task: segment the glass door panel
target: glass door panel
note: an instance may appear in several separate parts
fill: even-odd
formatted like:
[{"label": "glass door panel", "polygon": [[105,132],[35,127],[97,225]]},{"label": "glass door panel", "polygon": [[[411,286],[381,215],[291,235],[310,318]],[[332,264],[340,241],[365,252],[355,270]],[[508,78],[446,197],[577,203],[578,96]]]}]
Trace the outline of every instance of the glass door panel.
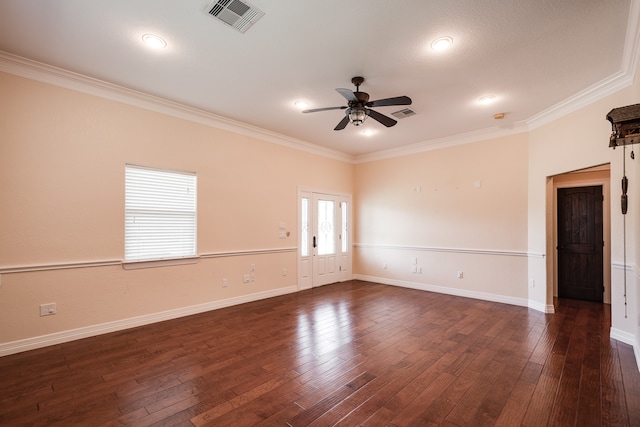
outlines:
[{"label": "glass door panel", "polygon": [[335,220],[335,202],[330,200],[318,200],[318,221],[317,244],[317,255],[324,255],[335,254],[335,228],[334,224]]}]

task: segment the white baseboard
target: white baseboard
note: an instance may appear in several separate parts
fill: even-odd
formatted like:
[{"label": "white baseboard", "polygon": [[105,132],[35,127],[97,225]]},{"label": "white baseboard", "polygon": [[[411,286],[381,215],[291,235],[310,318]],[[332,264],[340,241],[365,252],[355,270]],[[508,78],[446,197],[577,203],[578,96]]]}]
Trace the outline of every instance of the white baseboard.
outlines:
[{"label": "white baseboard", "polygon": [[541,309],[532,306],[530,301],[526,299],[495,294],[452,288],[413,282],[403,281],[392,279],[354,274],[353,277],[355,280],[359,280],[384,284],[445,294],[502,303],[533,308],[545,313],[544,305]]},{"label": "white baseboard", "polygon": [[536,301],[528,300],[528,307],[544,313],[547,314],[554,314],[555,312],[555,307],[551,304],[552,305],[547,305],[540,303]]},{"label": "white baseboard", "polygon": [[634,335],[624,331],[612,327],[610,330],[610,338],[616,339],[616,340],[632,346],[634,350],[634,354],[638,370],[640,371],[640,344]]},{"label": "white baseboard", "polygon": [[624,343],[635,347],[635,336],[627,332],[612,327],[611,329],[610,327],[610,338],[611,338],[615,339]]},{"label": "white baseboard", "polygon": [[136,317],[54,333],[36,337],[4,343],[0,343],[0,357],[21,352],[94,336],[173,319],[223,308],[291,293],[299,291],[296,286],[282,288],[216,301]]}]

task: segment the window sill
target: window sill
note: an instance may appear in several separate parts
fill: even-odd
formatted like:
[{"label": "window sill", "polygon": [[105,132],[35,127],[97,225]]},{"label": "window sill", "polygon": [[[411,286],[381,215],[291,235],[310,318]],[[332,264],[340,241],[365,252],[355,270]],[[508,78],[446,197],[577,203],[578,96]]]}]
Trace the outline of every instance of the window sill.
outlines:
[{"label": "window sill", "polygon": [[185,258],[167,259],[153,260],[135,261],[123,261],[122,263],[123,269],[128,270],[132,270],[139,269],[160,267],[182,265],[190,264],[194,264],[198,262],[199,258],[198,256],[194,257]]}]

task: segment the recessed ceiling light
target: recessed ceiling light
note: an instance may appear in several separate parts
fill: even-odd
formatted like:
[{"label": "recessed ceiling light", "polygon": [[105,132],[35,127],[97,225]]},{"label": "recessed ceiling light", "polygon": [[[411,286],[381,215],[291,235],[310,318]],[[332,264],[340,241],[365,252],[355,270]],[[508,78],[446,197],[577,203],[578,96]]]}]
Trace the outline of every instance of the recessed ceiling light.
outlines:
[{"label": "recessed ceiling light", "polygon": [[152,34],[145,34],[142,36],[142,40],[150,47],[156,49],[161,49],[166,47],[167,45],[166,41],[160,37],[156,35]]},{"label": "recessed ceiling light", "polygon": [[487,95],[489,96],[484,96],[478,99],[481,104],[487,105],[493,103],[496,99],[496,97],[492,95]]},{"label": "recessed ceiling light", "polygon": [[307,108],[309,105],[307,102],[303,101],[297,101],[295,102],[294,103],[295,107],[302,110],[303,109]]},{"label": "recessed ceiling light", "polygon": [[453,41],[452,37],[447,36],[443,36],[436,39],[431,43],[431,48],[437,51],[443,51],[447,49],[452,45]]}]

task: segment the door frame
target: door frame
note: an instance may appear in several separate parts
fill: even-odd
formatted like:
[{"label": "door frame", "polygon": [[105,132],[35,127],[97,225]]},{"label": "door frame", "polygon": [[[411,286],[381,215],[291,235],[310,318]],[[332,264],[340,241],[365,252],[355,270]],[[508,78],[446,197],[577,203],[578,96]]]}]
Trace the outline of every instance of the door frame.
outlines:
[{"label": "door frame", "polygon": [[[604,288],[603,303],[611,304],[611,249],[610,190],[610,179],[580,179],[579,174],[575,174],[575,179],[573,179],[573,173],[558,175],[568,178],[558,183],[554,177],[553,184],[553,248],[558,247],[558,237],[557,198],[558,188],[570,188],[579,187],[602,186],[603,199],[603,237],[604,241],[603,252],[603,284]],[[558,254],[556,250],[553,251],[553,296],[558,298]]]},{"label": "door frame", "polygon": [[[348,210],[347,225],[347,253],[345,254],[338,252],[339,266],[339,282],[352,280],[353,275],[352,271],[353,259],[353,206],[351,194],[313,188],[299,187],[297,198],[297,219],[298,229],[296,246],[297,248],[297,284],[298,290],[311,289],[313,286],[313,263],[311,259],[311,277],[304,277],[308,267],[304,267],[304,259],[302,255],[301,237],[302,233],[302,227],[301,214],[302,216],[301,202],[302,198],[307,197],[312,203],[314,194],[330,195],[337,198],[341,202],[347,202]],[[310,209],[314,208],[310,203]],[[341,248],[341,240],[339,245]]]}]

